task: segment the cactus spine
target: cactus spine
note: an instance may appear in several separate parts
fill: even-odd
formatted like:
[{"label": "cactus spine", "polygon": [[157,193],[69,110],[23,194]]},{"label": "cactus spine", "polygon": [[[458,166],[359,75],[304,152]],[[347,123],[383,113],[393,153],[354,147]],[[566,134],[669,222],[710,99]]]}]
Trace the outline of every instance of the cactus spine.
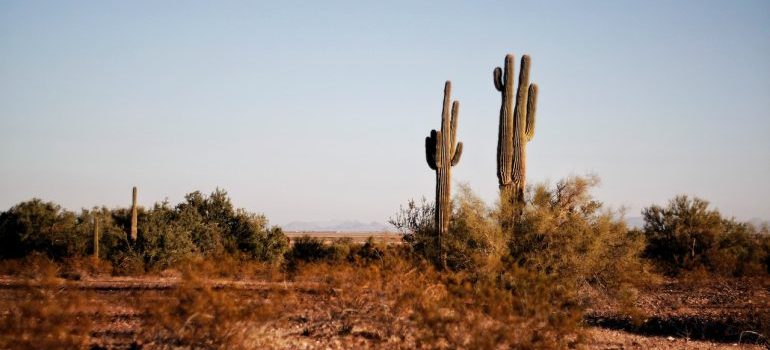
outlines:
[{"label": "cactus spine", "polygon": [[131,220],[130,227],[130,240],[136,243],[138,235],[137,224],[138,220],[137,215],[138,215],[137,210],[137,188],[138,187],[134,186],[132,192]]},{"label": "cactus spine", "polygon": [[526,182],[526,144],[534,137],[536,108],[538,89],[537,84],[529,84],[530,57],[526,55],[522,56],[518,84],[518,89],[514,92],[514,57],[511,53],[505,56],[504,72],[499,66],[495,68],[493,74],[493,81],[496,89],[501,92],[502,99],[500,115],[497,155],[497,173],[503,204],[510,204],[514,210],[514,217],[517,218],[521,212]]},{"label": "cactus spine", "polygon": [[97,213],[94,213],[93,222],[93,231],[94,229],[93,236],[94,234],[93,241],[93,259],[96,261],[100,260],[99,259],[99,238],[100,234],[99,229],[99,222],[98,218]]},{"label": "cactus spine", "polygon": [[451,167],[459,162],[462,152],[463,142],[456,142],[459,107],[459,101],[454,101],[451,106],[451,118],[450,111],[451,81],[445,83],[443,102],[441,125],[440,131],[432,130],[425,141],[426,160],[430,168],[436,172],[435,226],[437,231],[439,261],[441,268],[446,268],[446,254],[443,241],[448,229],[451,212]]}]

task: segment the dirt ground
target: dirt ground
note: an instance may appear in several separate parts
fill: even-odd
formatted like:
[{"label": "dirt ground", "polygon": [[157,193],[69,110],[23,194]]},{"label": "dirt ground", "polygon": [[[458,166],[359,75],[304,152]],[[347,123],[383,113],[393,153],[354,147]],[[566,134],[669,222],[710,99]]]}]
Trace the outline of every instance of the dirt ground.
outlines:
[{"label": "dirt ground", "polygon": [[[594,295],[598,301],[584,319],[587,326],[585,349],[764,349],[767,343],[759,335],[770,314],[770,285],[769,281],[729,280],[701,284],[669,280],[641,292],[637,297],[631,312],[616,303]],[[269,348],[298,349],[400,348],[411,348],[409,344],[400,343],[392,334],[387,339],[383,330],[365,320],[366,308],[377,306],[367,305],[358,310],[362,317],[348,318],[349,324],[342,324],[332,319],[322,305],[336,293],[313,283],[295,283],[271,280],[249,280],[216,279],[207,281],[214,289],[231,291],[231,296],[243,303],[255,300],[264,301],[285,296],[288,290],[297,298],[299,307],[258,325],[244,325],[256,339],[254,344],[271,344]],[[161,277],[87,277],[77,280],[48,284],[6,276],[0,278],[0,310],[8,310],[12,305],[33,297],[31,291],[52,288],[58,297],[79,296],[85,297],[81,311],[84,317],[93,322],[90,343],[93,349],[110,348],[123,349],[140,348],[148,341],[141,339],[140,329],[149,323],[140,304],[147,300],[170,301],[180,280],[179,276]]]}]

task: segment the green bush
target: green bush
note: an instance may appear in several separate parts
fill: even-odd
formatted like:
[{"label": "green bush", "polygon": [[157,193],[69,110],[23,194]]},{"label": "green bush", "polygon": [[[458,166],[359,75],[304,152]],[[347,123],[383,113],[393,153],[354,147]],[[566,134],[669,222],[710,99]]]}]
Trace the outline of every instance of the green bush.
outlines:
[{"label": "green bush", "polygon": [[193,241],[192,230],[197,222],[178,220],[178,212],[169,206],[167,202],[157,203],[139,220],[138,231],[138,241],[135,248],[141,255],[145,265],[149,269],[163,269],[186,260],[193,256],[197,249],[195,242]]},{"label": "green bush", "polygon": [[57,204],[40,200],[35,198],[18,204],[4,212],[0,213],[0,258],[19,258],[34,252],[44,253],[54,258],[59,259],[68,256],[83,254],[87,248],[88,238],[79,235],[77,230],[78,220],[74,213],[64,210]]},{"label": "green bush", "polygon": [[196,191],[185,196],[185,201],[173,207],[167,202],[157,203],[150,209],[139,208],[138,242],[129,242],[127,238],[130,222],[130,210],[123,208],[111,210],[104,208],[84,209],[78,214],[67,211],[56,204],[35,199],[21,203],[0,214],[0,258],[20,258],[34,252],[42,253],[56,259],[93,255],[93,219],[98,218],[100,230],[100,257],[111,262],[118,272],[138,272],[148,269],[163,269],[178,264],[196,256],[214,258],[226,255],[266,262],[278,262],[288,247],[288,240],[279,227],[269,227],[267,219],[263,216],[235,209],[225,191],[218,189],[208,196]]},{"label": "green bush", "polygon": [[268,219],[263,215],[259,215],[247,212],[243,210],[238,210],[232,221],[231,232],[231,242],[234,243],[234,248],[229,248],[230,252],[236,250],[241,252],[251,258],[256,260],[268,262],[275,262],[280,260],[289,247],[289,241],[283,232],[280,227],[268,227]]},{"label": "green bush", "polygon": [[683,271],[702,269],[725,275],[741,276],[758,274],[767,269],[767,257],[770,252],[763,244],[768,240],[767,235],[762,233],[752,226],[732,219],[724,219],[716,209],[709,209],[709,202],[699,198],[689,198],[684,194],[671,199],[666,207],[653,205],[643,210],[644,222],[644,233],[647,239],[646,256],[652,260],[666,273],[676,275]]}]

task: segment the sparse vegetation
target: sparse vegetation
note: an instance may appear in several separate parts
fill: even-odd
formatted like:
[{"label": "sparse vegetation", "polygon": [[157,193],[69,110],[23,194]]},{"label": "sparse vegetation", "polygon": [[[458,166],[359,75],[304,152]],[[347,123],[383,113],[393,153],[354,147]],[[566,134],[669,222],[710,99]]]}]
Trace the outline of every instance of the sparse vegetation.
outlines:
[{"label": "sparse vegetation", "polygon": [[[686,235],[685,243],[694,238],[715,244],[692,264],[674,265],[677,271],[696,271],[723,276],[746,275],[766,268],[768,241],[758,229],[719,217],[699,202],[678,199],[679,207],[650,209],[644,212],[665,225],[647,225],[644,230],[628,230],[620,213],[603,207],[589,192],[599,181],[594,177],[571,177],[553,185],[537,184],[528,188],[517,224],[505,229],[509,206],[489,207],[466,186],[460,186],[453,200],[452,217],[444,244],[447,248],[447,269],[442,270],[437,245],[433,203],[410,201],[391,221],[403,231],[404,245],[383,245],[371,239],[362,244],[344,238],[327,242],[314,237],[299,237],[290,246],[278,227],[269,229],[265,217],[234,209],[223,190],[206,195],[194,191],[175,207],[161,202],[148,209],[138,208],[138,238],[135,244],[129,240],[130,210],[98,208],[75,214],[39,200],[21,203],[2,214],[3,239],[17,244],[4,246],[0,272],[21,280],[17,303],[0,317],[5,332],[0,335],[0,344],[32,349],[61,343],[71,348],[108,347],[115,342],[143,348],[295,348],[313,344],[336,344],[340,347],[408,348],[525,349],[573,348],[590,340],[584,322],[627,322],[648,317],[637,301],[658,288],[650,264],[662,268],[680,260],[650,253],[665,244],[648,242],[648,238]],[[151,272],[157,277],[139,277],[140,290],[128,289],[116,300],[90,293],[91,276]],[[115,340],[101,331],[106,321],[125,318],[134,320],[129,339]],[[652,236],[648,229],[676,227],[682,218],[708,228],[715,238],[697,237],[703,231],[659,230],[676,234]],[[735,321],[759,335],[751,339],[761,341],[768,322],[754,312],[751,319]],[[98,218],[100,233],[100,261],[91,259],[94,218]],[[742,289],[721,288],[726,293],[764,298],[744,281]],[[133,310],[117,318],[101,317],[101,307],[118,304],[118,310]],[[702,320],[700,335],[708,336],[719,322]],[[628,323],[628,329],[664,331],[647,324]],[[725,331],[719,336],[734,337],[740,333]],[[679,327],[687,320],[675,319],[670,323]],[[701,279],[696,288],[712,288]],[[704,216],[696,220],[681,212]]]}]

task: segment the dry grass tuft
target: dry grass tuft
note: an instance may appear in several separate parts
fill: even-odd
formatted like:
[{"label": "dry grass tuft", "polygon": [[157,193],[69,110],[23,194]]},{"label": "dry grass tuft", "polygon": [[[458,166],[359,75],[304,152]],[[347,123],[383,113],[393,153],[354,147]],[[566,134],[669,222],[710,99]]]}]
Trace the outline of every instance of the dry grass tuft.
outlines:
[{"label": "dry grass tuft", "polygon": [[[14,291],[14,302],[4,303],[8,307],[0,315],[0,349],[84,349],[89,345],[92,322],[88,313],[95,310],[88,310],[88,293],[83,292],[75,293],[68,292],[67,282],[59,278],[59,267],[42,255],[25,258],[26,265],[16,265],[15,273],[27,280],[27,285]],[[14,267],[14,263],[4,262],[3,270]]]},{"label": "dry grass tuft", "polygon": [[236,289],[215,289],[210,281],[190,269],[183,271],[181,281],[166,298],[156,299],[139,296],[136,302],[143,310],[146,322],[142,326],[140,337],[150,348],[171,349],[185,348],[198,349],[242,348],[248,338],[253,343],[253,334],[248,334],[254,323],[275,319],[279,310],[270,302],[260,298],[243,298]]}]

